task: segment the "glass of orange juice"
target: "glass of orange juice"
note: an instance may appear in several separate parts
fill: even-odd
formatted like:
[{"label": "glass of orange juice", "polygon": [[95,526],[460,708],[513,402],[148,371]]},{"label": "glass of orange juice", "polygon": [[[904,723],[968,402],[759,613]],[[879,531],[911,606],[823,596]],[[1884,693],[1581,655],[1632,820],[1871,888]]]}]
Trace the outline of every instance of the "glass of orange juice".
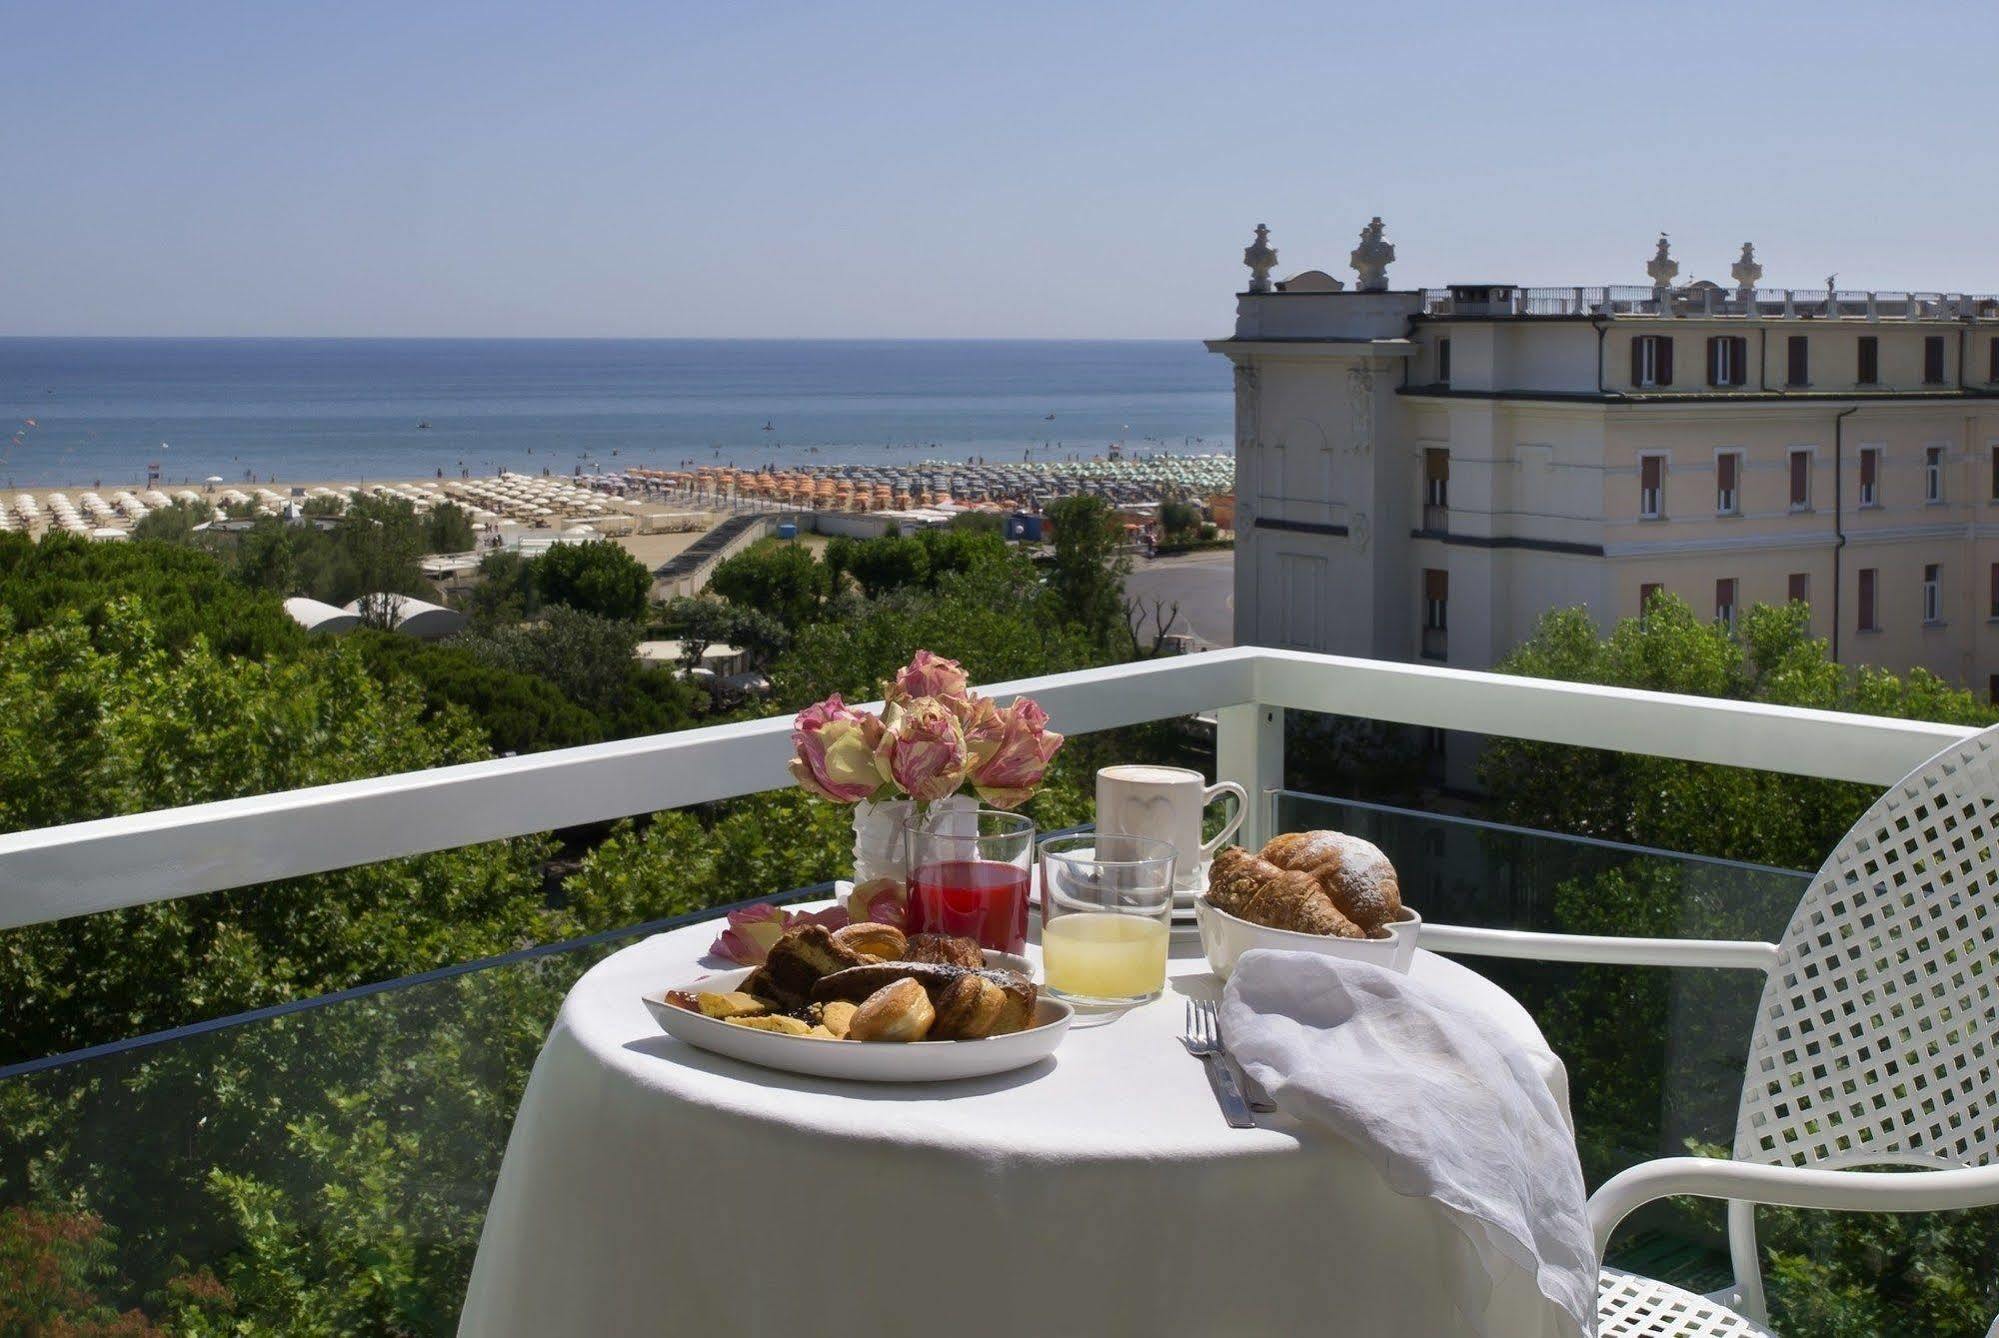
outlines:
[{"label": "glass of orange juice", "polygon": [[1057,995],[1085,1004],[1128,1005],[1155,997],[1165,988],[1176,849],[1166,842],[1139,836],[1087,834],[1049,838],[1040,843],[1043,971],[1047,988]]}]

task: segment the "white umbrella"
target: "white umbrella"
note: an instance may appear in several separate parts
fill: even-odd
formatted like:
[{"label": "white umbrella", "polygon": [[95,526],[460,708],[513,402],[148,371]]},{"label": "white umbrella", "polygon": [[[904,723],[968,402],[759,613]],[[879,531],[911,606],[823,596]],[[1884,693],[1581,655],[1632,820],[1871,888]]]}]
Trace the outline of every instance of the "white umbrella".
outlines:
[{"label": "white umbrella", "polygon": [[218,484],[224,481],[221,476],[212,475],[205,478],[205,483],[210,484]]}]

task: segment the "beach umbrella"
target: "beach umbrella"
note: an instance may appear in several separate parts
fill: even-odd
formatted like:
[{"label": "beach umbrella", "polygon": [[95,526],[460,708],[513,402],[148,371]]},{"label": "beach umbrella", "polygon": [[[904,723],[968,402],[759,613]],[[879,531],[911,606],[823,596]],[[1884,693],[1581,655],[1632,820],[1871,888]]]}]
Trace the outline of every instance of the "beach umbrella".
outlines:
[{"label": "beach umbrella", "polygon": [[210,475],[204,481],[208,484],[219,484],[224,481],[222,477],[217,475]]}]

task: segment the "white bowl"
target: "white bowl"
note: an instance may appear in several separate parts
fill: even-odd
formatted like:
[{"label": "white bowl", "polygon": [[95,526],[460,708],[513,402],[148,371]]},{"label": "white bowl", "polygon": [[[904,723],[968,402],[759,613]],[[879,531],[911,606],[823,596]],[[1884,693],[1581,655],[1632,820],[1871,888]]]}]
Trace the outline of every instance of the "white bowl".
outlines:
[{"label": "white bowl", "polygon": [[1421,924],[1420,915],[1405,904],[1397,922],[1390,925],[1387,939],[1352,939],[1277,929],[1253,923],[1220,910],[1203,894],[1195,903],[1204,951],[1215,974],[1226,980],[1241,954],[1260,948],[1307,952],[1325,956],[1365,961],[1406,974],[1413,959]]}]

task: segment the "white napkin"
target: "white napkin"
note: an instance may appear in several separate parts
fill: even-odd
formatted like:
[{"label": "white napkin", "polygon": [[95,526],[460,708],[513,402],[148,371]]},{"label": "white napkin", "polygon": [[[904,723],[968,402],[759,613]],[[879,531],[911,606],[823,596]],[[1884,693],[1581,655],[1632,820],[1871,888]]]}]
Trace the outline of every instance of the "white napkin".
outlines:
[{"label": "white napkin", "polygon": [[1367,963],[1298,952],[1254,950],[1239,958],[1224,993],[1220,1025],[1229,1050],[1285,1113],[1325,1126],[1361,1149],[1398,1194],[1429,1197],[1453,1212],[1490,1279],[1509,1263],[1532,1273],[1542,1294],[1573,1317],[1579,1334],[1595,1335],[1597,1267],[1579,1161],[1564,1104],[1545,1076],[1559,1066],[1544,1048],[1538,1054],[1478,1012],[1413,978]]}]

